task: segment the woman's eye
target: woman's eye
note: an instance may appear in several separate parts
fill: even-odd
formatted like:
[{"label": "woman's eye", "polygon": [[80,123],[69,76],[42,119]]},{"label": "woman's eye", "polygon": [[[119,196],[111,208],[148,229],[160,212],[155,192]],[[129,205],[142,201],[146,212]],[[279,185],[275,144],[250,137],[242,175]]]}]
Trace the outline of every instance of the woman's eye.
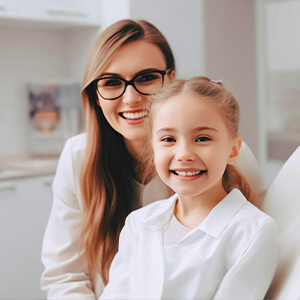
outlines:
[{"label": "woman's eye", "polygon": [[99,82],[100,86],[105,87],[118,87],[122,85],[122,81],[120,79],[114,78],[110,78],[112,79],[100,80]]},{"label": "woman's eye", "polygon": [[175,139],[171,137],[165,137],[161,139],[161,141],[170,143],[171,142],[175,142]]},{"label": "woman's eye", "polygon": [[150,74],[146,74],[139,76],[140,77],[136,78],[136,82],[141,83],[145,83],[153,81],[158,79],[159,78],[157,74],[153,73],[148,73]]},{"label": "woman's eye", "polygon": [[210,138],[206,137],[198,137],[196,140],[196,142],[203,142],[211,140]]}]

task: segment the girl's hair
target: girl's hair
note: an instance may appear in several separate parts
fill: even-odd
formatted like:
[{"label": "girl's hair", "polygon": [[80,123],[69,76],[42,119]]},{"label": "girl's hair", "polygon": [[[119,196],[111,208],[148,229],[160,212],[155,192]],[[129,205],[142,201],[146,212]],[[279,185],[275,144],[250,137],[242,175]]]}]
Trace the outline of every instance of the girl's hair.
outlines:
[{"label": "girl's hair", "polygon": [[121,20],[108,27],[99,37],[91,51],[86,70],[81,94],[85,116],[87,141],[81,172],[81,189],[84,205],[83,226],[81,236],[81,245],[84,251],[84,257],[87,263],[89,271],[92,275],[99,271],[105,285],[108,280],[108,271],[114,256],[117,251],[119,234],[124,224],[126,216],[133,210],[140,206],[140,201],[135,195],[134,179],[136,179],[136,161],[129,153],[124,143],[123,137],[110,126],[97,103],[98,98],[93,80],[99,78],[112,59],[114,54],[125,44],[137,40],[146,41],[157,45],[161,50],[165,58],[167,69],[175,70],[174,58],[168,42],[159,30],[151,24],[145,21]]},{"label": "girl's hair", "polygon": [[[238,102],[235,98],[220,81],[213,81],[206,77],[194,77],[188,80],[177,80],[172,83],[164,90],[153,97],[152,98],[148,121],[149,135],[149,143],[146,147],[141,159],[142,163],[140,163],[144,175],[143,180],[148,181],[152,179],[156,174],[154,162],[154,155],[153,148],[150,144],[152,140],[152,127],[156,112],[164,102],[173,97],[183,94],[191,95],[197,101],[201,100],[214,105],[222,115],[225,124],[228,130],[229,135],[233,138],[238,136],[239,119],[240,115]],[[250,202],[255,203],[255,195],[246,179],[238,170],[234,165],[227,165],[222,179],[222,183],[225,191],[228,193],[234,188],[238,188]]]}]

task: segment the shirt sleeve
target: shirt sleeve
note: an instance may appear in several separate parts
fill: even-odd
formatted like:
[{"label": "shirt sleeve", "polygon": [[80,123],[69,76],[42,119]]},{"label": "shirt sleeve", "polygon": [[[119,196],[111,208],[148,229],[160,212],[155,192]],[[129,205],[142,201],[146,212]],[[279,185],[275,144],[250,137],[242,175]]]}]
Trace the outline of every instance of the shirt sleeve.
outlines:
[{"label": "shirt sleeve", "polygon": [[129,268],[131,258],[133,253],[134,245],[134,234],[133,225],[130,225],[131,221],[131,215],[129,215],[126,220],[123,228],[120,234],[119,241],[119,249],[112,262],[109,273],[109,281],[102,294],[99,299],[107,300],[112,299],[116,300],[119,299],[129,299],[129,275],[130,271]]},{"label": "shirt sleeve", "polygon": [[263,299],[271,283],[276,269],[278,252],[277,247],[277,238],[275,222],[271,219],[266,221],[263,227],[256,236],[246,251],[242,256],[227,273],[223,279],[214,298],[215,299],[228,299],[232,300],[237,299],[241,300],[243,299],[247,300],[254,299]]},{"label": "shirt sleeve", "polygon": [[47,299],[94,299],[96,298],[92,288],[92,284],[86,266],[83,261],[83,256],[80,250],[80,237],[83,213],[80,207],[75,191],[74,169],[73,164],[71,142],[67,141],[60,158],[53,184],[53,193],[54,195],[52,208],[44,236],[42,251],[42,261],[45,268],[41,278],[41,289],[47,293]]}]

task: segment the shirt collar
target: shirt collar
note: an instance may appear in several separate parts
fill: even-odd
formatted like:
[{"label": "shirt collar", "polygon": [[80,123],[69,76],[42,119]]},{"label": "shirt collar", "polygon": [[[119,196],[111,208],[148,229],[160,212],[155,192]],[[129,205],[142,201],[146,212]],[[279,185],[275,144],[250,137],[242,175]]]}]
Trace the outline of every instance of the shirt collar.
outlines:
[{"label": "shirt collar", "polygon": [[[225,230],[230,221],[233,217],[240,209],[243,206],[248,202],[241,192],[237,189],[233,189],[227,196],[214,207],[206,218],[201,224],[196,227],[197,230],[200,230],[212,236],[217,237]],[[157,230],[161,230],[170,219],[172,215],[174,208],[175,203],[177,199],[177,194],[175,194],[160,205],[160,209],[158,210],[148,218],[145,220],[141,221],[142,225],[148,229]]]},{"label": "shirt collar", "polygon": [[204,221],[199,225],[196,228],[205,232],[215,237],[221,236],[221,234],[226,228],[230,221],[235,215],[247,202],[247,200],[241,192],[241,191],[237,189],[233,189],[227,196],[214,207]]},{"label": "shirt collar", "polygon": [[141,222],[142,225],[147,228],[155,230],[159,230],[162,229],[171,217],[174,210],[174,207],[178,197],[176,193],[163,202],[159,204],[159,209],[152,213],[150,217],[142,221]]}]

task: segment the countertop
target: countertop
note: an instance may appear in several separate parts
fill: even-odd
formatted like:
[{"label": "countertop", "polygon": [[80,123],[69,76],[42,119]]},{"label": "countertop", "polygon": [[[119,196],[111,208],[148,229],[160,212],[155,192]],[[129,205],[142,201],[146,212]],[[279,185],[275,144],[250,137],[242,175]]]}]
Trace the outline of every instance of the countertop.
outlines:
[{"label": "countertop", "polygon": [[7,155],[5,156],[0,156],[0,181],[17,179],[36,176],[44,175],[48,175],[55,174],[56,169],[59,157],[60,156],[40,156],[18,155]]}]

